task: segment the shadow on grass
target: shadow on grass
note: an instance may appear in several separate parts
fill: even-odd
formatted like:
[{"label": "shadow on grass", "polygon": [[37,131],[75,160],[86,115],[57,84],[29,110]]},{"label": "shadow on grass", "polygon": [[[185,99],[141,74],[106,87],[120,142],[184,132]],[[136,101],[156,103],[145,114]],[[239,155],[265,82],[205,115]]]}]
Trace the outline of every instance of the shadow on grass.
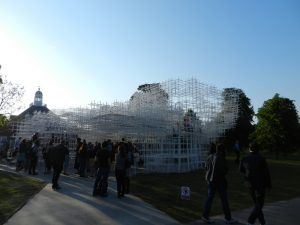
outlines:
[{"label": "shadow on grass", "polygon": [[[207,192],[207,185],[204,176],[204,171],[202,170],[181,174],[158,174],[140,175],[134,178],[132,182],[132,193],[141,198],[145,201],[151,204],[160,210],[165,212],[174,218],[181,222],[187,223],[192,221],[199,220],[203,210],[203,206]],[[266,202],[268,203],[295,198],[300,196],[300,182],[299,178],[300,170],[300,164],[290,164],[283,162],[274,162],[270,159],[269,163],[273,186],[273,189],[267,193]],[[238,170],[238,166],[230,158],[229,163],[230,170],[227,176],[228,180],[228,193],[230,202],[230,206],[232,211],[248,208],[252,206],[252,202],[242,176]],[[180,200],[180,186],[189,186],[191,189],[191,200]],[[223,213],[219,197],[216,195],[213,204],[211,214],[214,215],[218,215]]]},{"label": "shadow on grass", "polygon": [[0,170],[0,200],[1,198],[0,205],[0,225],[7,221],[10,216],[11,216],[19,209],[33,196],[41,190],[46,184],[35,179],[30,178],[22,176],[16,174],[3,171]]}]

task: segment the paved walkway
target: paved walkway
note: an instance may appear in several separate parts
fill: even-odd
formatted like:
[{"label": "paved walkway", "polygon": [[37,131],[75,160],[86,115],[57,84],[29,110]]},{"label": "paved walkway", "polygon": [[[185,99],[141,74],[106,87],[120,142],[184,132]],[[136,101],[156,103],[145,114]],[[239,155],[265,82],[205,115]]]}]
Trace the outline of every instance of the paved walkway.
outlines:
[{"label": "paved walkway", "polygon": [[[296,198],[298,199],[294,199],[287,201],[282,201],[270,204],[266,204],[263,210],[264,212],[265,218],[268,225],[299,225],[300,223],[300,198]],[[251,211],[250,207],[249,209],[244,210],[232,212],[232,216],[239,221],[238,225],[242,225],[246,224],[247,221],[246,221]],[[225,224],[223,216],[217,216],[212,219],[216,222],[213,224],[218,225]],[[195,225],[206,224],[201,221],[196,221],[189,224],[190,225]],[[260,224],[258,222],[258,220],[256,224]]]},{"label": "paved walkway", "polygon": [[[121,225],[155,225],[159,224],[174,225],[179,225],[179,223],[164,213],[156,209],[134,196],[128,195],[124,198],[118,200],[115,188],[115,180],[111,177],[109,180],[109,193],[108,197],[93,197],[92,192],[93,180],[89,178],[80,178],[76,175],[72,176],[61,176],[59,182],[62,188],[60,191],[53,191],[50,183],[37,194],[20,210],[5,223],[5,225],[17,225],[21,224],[36,225]],[[34,177],[50,182],[51,176],[39,175]],[[0,165],[0,169],[9,171],[13,171],[11,167]]]},{"label": "paved walkway", "polygon": [[[125,224],[136,225],[179,225],[179,223],[164,213],[156,209],[134,196],[128,195],[123,199],[116,198],[115,181],[111,176],[109,183],[109,196],[104,198],[91,196],[92,191],[93,179],[81,178],[75,176],[61,176],[60,180],[60,184],[63,188],[59,191],[52,191],[50,183],[41,191],[36,195],[20,210],[12,217],[8,221],[5,225],[16,225],[20,224],[41,225],[104,225],[108,224],[113,225]],[[300,198],[287,201],[283,201],[271,204],[267,204],[264,208],[265,217],[269,225],[300,225]],[[240,221],[239,225],[244,225],[251,209],[246,209],[232,213],[234,218]],[[222,216],[214,216],[215,225],[225,224]],[[51,175],[39,175],[35,177],[50,182]],[[12,167],[0,164],[0,169],[9,171],[13,171]],[[202,221],[194,221],[188,225],[197,225],[204,224]]]}]

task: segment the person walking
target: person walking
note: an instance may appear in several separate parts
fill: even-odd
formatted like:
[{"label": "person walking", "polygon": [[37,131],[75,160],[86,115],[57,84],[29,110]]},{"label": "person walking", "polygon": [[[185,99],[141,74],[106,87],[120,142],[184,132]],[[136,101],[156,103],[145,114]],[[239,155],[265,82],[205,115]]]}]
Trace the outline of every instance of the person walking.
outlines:
[{"label": "person walking", "polygon": [[60,144],[50,149],[49,153],[52,167],[53,167],[52,187],[53,190],[58,190],[61,188],[58,184],[58,180],[61,172],[63,168],[64,161],[66,153],[68,150],[66,146],[65,147],[65,142],[63,139]]},{"label": "person walking", "polygon": [[212,204],[213,199],[217,190],[221,199],[222,206],[225,217],[225,224],[233,224],[238,222],[232,218],[228,200],[227,191],[227,183],[226,176],[228,169],[225,157],[225,149],[223,144],[218,144],[217,146],[216,153],[210,154],[206,162],[206,178],[208,185],[208,195],[204,206],[204,210],[203,214],[201,218],[204,222],[209,223],[214,223],[210,218],[210,212]]},{"label": "person walking", "polygon": [[266,188],[272,188],[270,175],[268,165],[265,158],[260,155],[258,145],[255,143],[251,143],[249,148],[250,154],[242,159],[240,165],[240,171],[244,176],[249,188],[250,195],[253,200],[254,205],[253,209],[248,218],[248,225],[254,225],[257,218],[261,225],[265,225],[266,223],[262,209],[264,204],[265,192]]}]

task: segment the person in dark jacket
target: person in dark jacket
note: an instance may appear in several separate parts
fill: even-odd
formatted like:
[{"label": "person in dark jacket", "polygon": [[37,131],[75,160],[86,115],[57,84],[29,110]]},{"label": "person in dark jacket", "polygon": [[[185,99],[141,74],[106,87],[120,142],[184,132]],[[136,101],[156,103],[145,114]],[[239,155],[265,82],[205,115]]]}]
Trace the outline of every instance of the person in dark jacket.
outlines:
[{"label": "person in dark jacket", "polygon": [[129,142],[125,144],[125,150],[127,157],[126,165],[125,166],[126,168],[124,181],[125,183],[124,190],[125,194],[129,194],[130,190],[130,182],[131,170],[131,166],[134,165],[134,154],[133,156],[134,147],[132,143],[130,142]]},{"label": "person in dark jacket", "polygon": [[17,156],[16,171],[18,171],[22,169],[23,167],[24,169],[26,157],[26,147],[27,149],[26,139],[23,139],[20,144],[19,147],[18,155]]},{"label": "person in dark jacket", "polygon": [[118,147],[118,152],[116,156],[115,163],[116,161],[115,168],[115,174],[117,182],[117,194],[118,198],[124,197],[125,193],[125,183],[126,167],[127,155],[125,151],[125,147],[124,144],[120,143]]},{"label": "person in dark jacket", "polygon": [[29,157],[30,157],[28,173],[33,175],[37,175],[36,169],[38,160],[38,156],[39,146],[40,144],[38,139],[35,134],[32,139],[32,145],[29,151]]},{"label": "person in dark jacket", "polygon": [[248,225],[254,225],[257,218],[261,225],[265,225],[266,224],[264,216],[262,209],[264,204],[265,194],[265,188],[272,188],[270,175],[267,163],[264,157],[259,154],[259,149],[257,143],[251,143],[249,148],[250,154],[242,159],[240,165],[240,172],[244,174],[245,180],[247,181],[250,193],[254,203],[254,207],[248,219]]},{"label": "person in dark jacket", "polygon": [[43,158],[45,163],[45,167],[44,174],[49,174],[51,170],[51,163],[49,155],[49,151],[53,146],[53,142],[55,142],[51,139],[45,148],[44,147],[42,154],[43,152]]},{"label": "person in dark jacket", "polygon": [[79,171],[80,177],[86,177],[85,171],[86,173],[86,167],[88,155],[87,146],[86,140],[83,140],[83,141],[79,149],[78,157],[79,159]]},{"label": "person in dark jacket", "polygon": [[52,189],[56,190],[60,189],[60,186],[58,185],[58,181],[61,171],[62,171],[66,153],[68,150],[66,146],[65,147],[65,142],[63,139],[60,144],[54,147],[52,147],[49,151],[50,158],[52,167],[53,167],[52,187]]},{"label": "person in dark jacket", "polygon": [[206,180],[208,184],[208,194],[207,198],[205,202],[203,214],[201,218],[204,222],[209,223],[214,223],[210,218],[210,212],[212,204],[213,199],[217,190],[221,199],[224,215],[225,213],[225,220],[226,224],[233,224],[238,222],[232,218],[228,200],[227,191],[227,183],[226,176],[228,169],[225,157],[225,149],[223,144],[218,144],[216,149],[216,153],[210,154],[206,162]]},{"label": "person in dark jacket", "polygon": [[75,152],[75,156],[74,169],[78,170],[77,171],[76,173],[78,174],[80,173],[79,170],[80,166],[79,159],[79,150],[82,144],[81,140],[82,139],[78,137],[77,140]]},{"label": "person in dark jacket", "polygon": [[102,148],[99,147],[96,154],[96,162],[97,173],[94,185],[93,194],[93,196],[97,195],[99,192],[100,196],[106,196],[107,194],[108,183],[108,179],[110,168],[110,163],[111,163],[109,150],[108,149],[107,142],[103,142]]},{"label": "person in dark jacket", "polygon": [[69,149],[69,144],[66,140],[65,144],[66,148],[64,163],[63,166],[63,174],[67,176],[70,174],[68,173],[69,165],[70,156]]}]

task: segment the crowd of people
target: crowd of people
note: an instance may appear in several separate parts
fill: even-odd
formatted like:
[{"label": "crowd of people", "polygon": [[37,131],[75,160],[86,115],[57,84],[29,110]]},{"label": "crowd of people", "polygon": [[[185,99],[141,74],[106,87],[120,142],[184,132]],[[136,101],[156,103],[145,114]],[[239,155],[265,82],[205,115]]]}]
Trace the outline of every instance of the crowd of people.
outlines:
[{"label": "crowd of people", "polygon": [[[109,139],[101,143],[97,142],[93,144],[77,138],[75,153],[74,169],[80,177],[86,177],[90,176],[95,178],[92,195],[107,196],[108,192],[108,178],[110,173],[114,171],[117,184],[117,197],[121,198],[130,191],[130,168],[134,163],[134,153],[137,151],[133,143],[125,141],[123,138],[121,142],[114,143]],[[15,141],[14,154],[16,157],[16,171],[23,170],[29,174],[37,175],[36,169],[38,160],[38,155],[39,149],[41,149],[45,167],[44,174],[49,174],[53,169],[52,182],[52,188],[56,190],[60,189],[58,182],[61,172],[66,175],[69,175],[69,170],[70,154],[68,144],[64,139],[60,140],[59,144],[55,144],[52,138],[46,146],[41,147],[38,133],[35,133],[30,140],[20,138]],[[259,154],[259,149],[257,143],[251,143],[249,147],[250,154],[240,160],[240,149],[239,142],[236,141],[234,147],[236,158],[235,162],[239,164],[239,170],[244,176],[248,184],[249,193],[254,203],[254,207],[248,219],[248,225],[253,225],[258,218],[261,225],[265,225],[266,223],[262,209],[264,204],[266,189],[272,187],[270,175],[267,163],[264,157]],[[201,219],[207,223],[214,223],[210,218],[210,212],[215,194],[217,191],[220,197],[225,218],[226,224],[233,224],[238,222],[231,216],[230,206],[227,194],[227,181],[226,177],[228,169],[225,157],[225,146],[221,143],[216,144],[212,144],[208,157],[205,164],[206,174],[205,178],[208,184],[208,192],[207,197],[204,203],[204,209]]]},{"label": "crowd of people", "polygon": [[[129,193],[130,181],[130,169],[134,162],[134,153],[137,151],[135,146],[130,142],[124,140],[123,138],[121,142],[114,143],[109,139],[102,142],[88,143],[80,138],[77,138],[77,141],[75,151],[75,159],[74,164],[75,174],[77,174],[81,177],[91,177],[95,178],[95,181],[93,189],[93,195],[107,196],[108,191],[108,178],[110,173],[114,171],[117,183],[117,194],[118,198],[124,197],[126,193]],[[44,162],[44,174],[50,174],[52,170],[52,187],[55,191],[61,188],[58,182],[61,172],[65,175],[69,175],[70,167],[70,154],[68,142],[63,139],[55,142],[52,138],[45,146],[41,146],[38,132],[35,133],[30,140],[19,138],[15,141],[14,151],[13,151],[16,158],[16,171],[24,170],[26,172],[31,175],[36,175],[38,174],[36,170],[39,155],[39,151],[41,151]]]}]

